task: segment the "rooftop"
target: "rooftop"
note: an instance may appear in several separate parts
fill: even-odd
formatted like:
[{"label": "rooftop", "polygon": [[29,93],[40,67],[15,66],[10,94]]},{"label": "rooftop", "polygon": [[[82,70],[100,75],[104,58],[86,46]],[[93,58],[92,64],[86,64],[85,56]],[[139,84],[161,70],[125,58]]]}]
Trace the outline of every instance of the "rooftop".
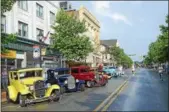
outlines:
[{"label": "rooftop", "polygon": [[109,46],[116,46],[117,42],[117,39],[111,39],[107,40],[100,40],[100,42],[102,45]]}]

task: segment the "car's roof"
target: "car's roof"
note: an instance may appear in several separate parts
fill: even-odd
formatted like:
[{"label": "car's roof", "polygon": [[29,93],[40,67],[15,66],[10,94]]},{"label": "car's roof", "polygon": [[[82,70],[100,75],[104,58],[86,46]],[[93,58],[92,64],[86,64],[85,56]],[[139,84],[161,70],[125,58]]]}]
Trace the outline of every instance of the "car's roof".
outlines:
[{"label": "car's roof", "polygon": [[17,72],[32,71],[37,70],[42,70],[44,69],[38,67],[36,68],[19,68],[10,70],[10,72],[16,71]]},{"label": "car's roof", "polygon": [[80,66],[75,66],[70,68],[90,68],[90,67],[82,65]]},{"label": "car's roof", "polygon": [[61,71],[70,70],[70,68],[58,68],[54,69],[48,69],[48,70]]}]

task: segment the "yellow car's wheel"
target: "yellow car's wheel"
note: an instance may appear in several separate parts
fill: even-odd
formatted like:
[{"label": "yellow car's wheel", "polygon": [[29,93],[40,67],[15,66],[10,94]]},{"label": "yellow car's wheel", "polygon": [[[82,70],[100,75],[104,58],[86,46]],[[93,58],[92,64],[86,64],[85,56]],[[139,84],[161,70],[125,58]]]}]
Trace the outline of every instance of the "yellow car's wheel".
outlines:
[{"label": "yellow car's wheel", "polygon": [[52,94],[51,92],[51,97],[54,102],[55,100],[55,102],[60,100],[60,91],[58,90],[53,90]]},{"label": "yellow car's wheel", "polygon": [[19,98],[19,103],[21,107],[23,107],[27,106],[26,102],[27,96],[25,95],[21,95],[20,93]]},{"label": "yellow car's wheel", "polygon": [[9,91],[7,89],[6,93],[6,97],[7,103],[10,103],[11,101],[9,97]]}]

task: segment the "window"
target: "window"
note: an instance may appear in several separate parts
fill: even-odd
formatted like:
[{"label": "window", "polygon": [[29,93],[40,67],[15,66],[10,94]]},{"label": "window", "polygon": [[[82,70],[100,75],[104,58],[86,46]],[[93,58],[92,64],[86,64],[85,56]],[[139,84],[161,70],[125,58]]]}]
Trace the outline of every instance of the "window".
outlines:
[{"label": "window", "polygon": [[88,70],[86,69],[81,69],[80,72],[85,73],[83,72],[88,72]]},{"label": "window", "polygon": [[28,4],[27,0],[23,1],[25,0],[20,0],[22,1],[18,1],[18,4],[19,8],[20,8],[26,11],[28,10]]},{"label": "window", "polygon": [[13,77],[15,80],[18,80],[18,76],[16,72],[14,72]]},{"label": "window", "polygon": [[36,5],[36,13],[37,17],[43,18],[43,7],[41,5],[37,4]]},{"label": "window", "polygon": [[50,34],[50,44],[53,45],[54,43],[54,37],[53,39],[52,34]]},{"label": "window", "polygon": [[74,73],[79,73],[78,70],[79,69],[72,69],[71,72]]},{"label": "window", "polygon": [[22,37],[28,37],[28,25],[24,23],[19,21],[18,24],[18,35]]},{"label": "window", "polygon": [[6,18],[3,14],[1,17],[1,32],[4,33],[6,32]]},{"label": "window", "polygon": [[55,18],[55,14],[52,12],[50,12],[50,24],[52,25],[54,22]]},{"label": "window", "polygon": [[40,29],[37,28],[36,32],[37,36],[37,40],[39,40],[43,35],[44,37],[44,31]]}]

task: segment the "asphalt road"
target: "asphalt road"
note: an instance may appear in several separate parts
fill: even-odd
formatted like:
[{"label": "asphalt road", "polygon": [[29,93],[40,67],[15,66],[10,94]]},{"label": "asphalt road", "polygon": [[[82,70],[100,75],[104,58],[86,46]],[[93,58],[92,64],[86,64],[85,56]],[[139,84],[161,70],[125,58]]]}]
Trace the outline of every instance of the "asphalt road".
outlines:
[{"label": "asphalt road", "polygon": [[1,106],[1,110],[4,111],[91,111],[95,109],[99,104],[113,92],[116,91],[114,90],[120,86],[128,77],[130,75],[129,70],[126,70],[125,73],[127,74],[122,77],[114,78],[112,78],[106,86],[102,87],[87,88],[84,92],[79,92],[67,93],[63,95],[60,101],[61,102],[50,102],[52,103],[47,102],[43,102],[36,104],[29,105],[26,107],[21,107],[17,104],[9,103],[11,104],[5,104]]},{"label": "asphalt road", "polygon": [[157,73],[153,71],[144,69],[140,69],[135,75],[136,76],[131,77],[129,81],[128,80],[128,84],[124,89],[117,97],[109,107],[107,110],[110,111],[151,111],[168,111],[168,78],[165,74],[164,78],[164,82],[159,79],[158,73]]},{"label": "asphalt road", "polygon": [[139,111],[143,110],[160,111],[167,111],[168,109],[168,77],[165,77],[164,81],[163,82],[159,80],[159,77],[157,73],[149,70],[143,69],[138,69],[133,77],[131,74],[131,70],[127,70],[125,71],[126,75],[121,77],[111,79],[108,84],[104,87],[87,88],[84,92],[79,92],[67,93],[63,95],[61,100],[59,101],[61,102],[50,102],[52,103],[44,102],[30,105],[26,107],[21,107],[17,104],[11,104],[13,103],[2,105],[1,111],[6,111],[92,111],[99,107],[105,100],[109,96],[116,91],[118,87],[122,84],[128,79],[127,83],[123,90],[119,93],[115,99],[111,101],[112,98],[106,101],[111,104],[109,106],[106,102],[100,110],[101,110],[107,106],[106,110],[117,111]]}]

